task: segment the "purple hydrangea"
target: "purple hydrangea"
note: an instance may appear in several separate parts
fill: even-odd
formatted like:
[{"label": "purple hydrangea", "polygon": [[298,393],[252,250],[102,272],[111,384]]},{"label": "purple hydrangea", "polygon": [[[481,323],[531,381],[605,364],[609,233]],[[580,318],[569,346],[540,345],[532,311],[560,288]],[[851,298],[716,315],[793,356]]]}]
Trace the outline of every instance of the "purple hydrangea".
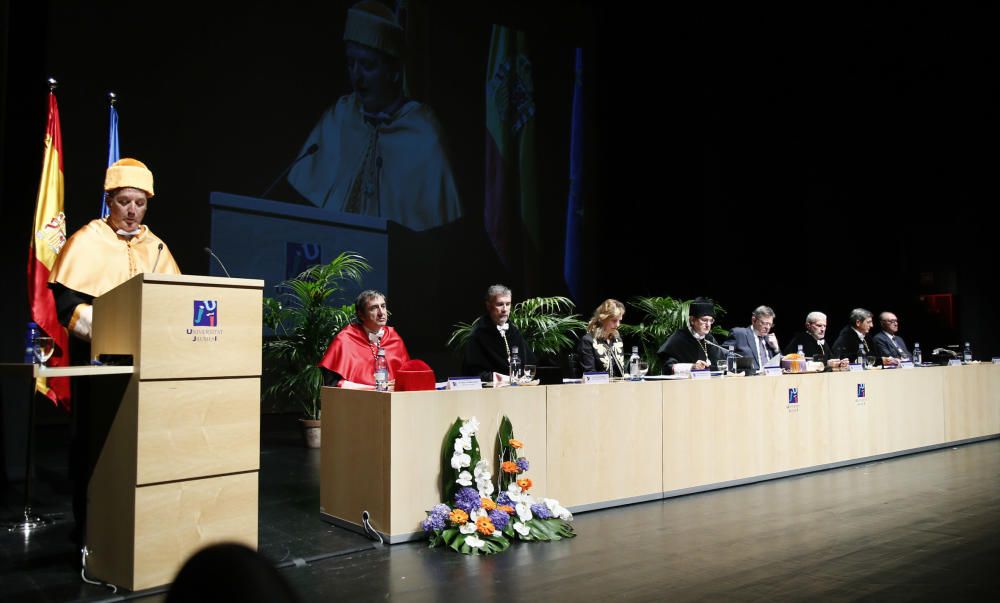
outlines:
[{"label": "purple hydrangea", "polygon": [[446,524],[446,517],[432,514],[427,517],[422,523],[423,530],[429,533],[435,531],[439,531],[444,529]]},{"label": "purple hydrangea", "polygon": [[423,528],[427,532],[442,530],[446,525],[451,510],[446,504],[437,504],[430,512],[422,524]]},{"label": "purple hydrangea", "polygon": [[509,506],[514,506],[511,504],[511,500],[506,492],[502,492],[497,496],[496,500],[496,504],[500,505]]},{"label": "purple hydrangea", "polygon": [[481,508],[481,497],[477,490],[470,487],[463,487],[456,492],[455,499],[455,506],[471,514],[476,509]]},{"label": "purple hydrangea", "polygon": [[488,512],[488,516],[496,529],[500,531],[503,531],[509,522],[509,517],[507,513],[499,509],[496,509]]},{"label": "purple hydrangea", "polygon": [[516,464],[520,472],[526,472],[529,468],[529,462],[527,458],[522,458],[516,459]]},{"label": "purple hydrangea", "polygon": [[535,518],[542,519],[548,519],[552,518],[552,514],[548,508],[544,503],[536,503],[530,507],[532,514]]}]

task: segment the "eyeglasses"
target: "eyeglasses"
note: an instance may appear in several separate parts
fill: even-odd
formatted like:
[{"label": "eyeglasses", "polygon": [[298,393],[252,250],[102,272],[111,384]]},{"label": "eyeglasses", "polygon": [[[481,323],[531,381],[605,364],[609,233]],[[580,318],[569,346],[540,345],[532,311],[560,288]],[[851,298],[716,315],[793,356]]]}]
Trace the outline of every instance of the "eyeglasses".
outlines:
[{"label": "eyeglasses", "polygon": [[696,321],[701,323],[704,324],[709,325],[714,324],[715,321],[714,318],[708,317],[699,317],[701,318],[696,318]]},{"label": "eyeglasses", "polygon": [[898,324],[898,319],[891,319],[883,321],[887,323]]}]

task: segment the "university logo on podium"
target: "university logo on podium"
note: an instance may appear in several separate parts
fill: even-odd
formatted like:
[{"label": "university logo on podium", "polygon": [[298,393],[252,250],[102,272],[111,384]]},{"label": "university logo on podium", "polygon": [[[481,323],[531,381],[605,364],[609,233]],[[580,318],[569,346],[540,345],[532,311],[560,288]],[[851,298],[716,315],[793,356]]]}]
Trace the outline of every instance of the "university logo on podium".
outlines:
[{"label": "university logo on podium", "polygon": [[861,383],[858,383],[860,384],[857,384],[857,398],[865,398],[866,392],[865,384]]},{"label": "university logo on podium", "polygon": [[797,387],[793,387],[788,389],[788,404],[797,404],[799,401],[798,391]]},{"label": "university logo on podium", "polygon": [[193,326],[202,326],[213,327],[218,326],[218,300],[194,300]]}]

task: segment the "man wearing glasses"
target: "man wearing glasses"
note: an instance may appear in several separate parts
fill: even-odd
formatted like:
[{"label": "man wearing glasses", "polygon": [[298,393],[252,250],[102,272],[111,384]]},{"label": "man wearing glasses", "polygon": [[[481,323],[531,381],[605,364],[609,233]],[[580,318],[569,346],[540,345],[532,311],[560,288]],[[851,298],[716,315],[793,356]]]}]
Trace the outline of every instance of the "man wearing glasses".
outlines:
[{"label": "man wearing glasses", "polygon": [[880,321],[881,331],[872,338],[875,345],[878,355],[884,358],[907,359],[910,357],[910,353],[903,339],[898,335],[899,323],[897,316],[891,312],[882,312],[880,315]]},{"label": "man wearing glasses", "polygon": [[689,313],[689,321],[687,327],[675,331],[657,352],[663,363],[662,373],[667,375],[689,373],[693,370],[704,370],[716,365],[717,361],[724,356],[710,332],[715,320],[714,302],[710,299],[700,297],[691,302]]},{"label": "man wearing glasses", "polygon": [[753,310],[751,323],[750,327],[737,327],[732,330],[730,339],[725,342],[725,346],[733,345],[736,353],[741,356],[753,359],[753,372],[760,372],[770,359],[777,355],[780,356],[780,349],[775,335],[771,331],[774,325],[775,313],[770,307],[762,305]]}]

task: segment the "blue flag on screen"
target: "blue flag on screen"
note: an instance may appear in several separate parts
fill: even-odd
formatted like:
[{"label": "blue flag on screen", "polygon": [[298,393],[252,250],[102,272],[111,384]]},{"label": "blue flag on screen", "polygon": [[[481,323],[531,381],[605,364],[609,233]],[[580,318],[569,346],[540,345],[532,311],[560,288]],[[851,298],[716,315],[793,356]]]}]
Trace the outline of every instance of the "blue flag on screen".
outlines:
[{"label": "blue flag on screen", "polygon": [[[112,100],[110,107],[109,119],[110,123],[109,128],[108,157],[107,165],[110,167],[112,164],[120,159],[119,141],[118,132],[118,115]],[[102,193],[100,209],[100,218],[106,218],[109,214],[109,210]]]},{"label": "blue flag on screen", "polygon": [[564,266],[564,276],[571,298],[581,301],[582,275],[583,204],[582,195],[583,153],[583,48],[577,48],[575,58],[575,79],[572,106],[570,154],[569,192],[567,205]]}]

